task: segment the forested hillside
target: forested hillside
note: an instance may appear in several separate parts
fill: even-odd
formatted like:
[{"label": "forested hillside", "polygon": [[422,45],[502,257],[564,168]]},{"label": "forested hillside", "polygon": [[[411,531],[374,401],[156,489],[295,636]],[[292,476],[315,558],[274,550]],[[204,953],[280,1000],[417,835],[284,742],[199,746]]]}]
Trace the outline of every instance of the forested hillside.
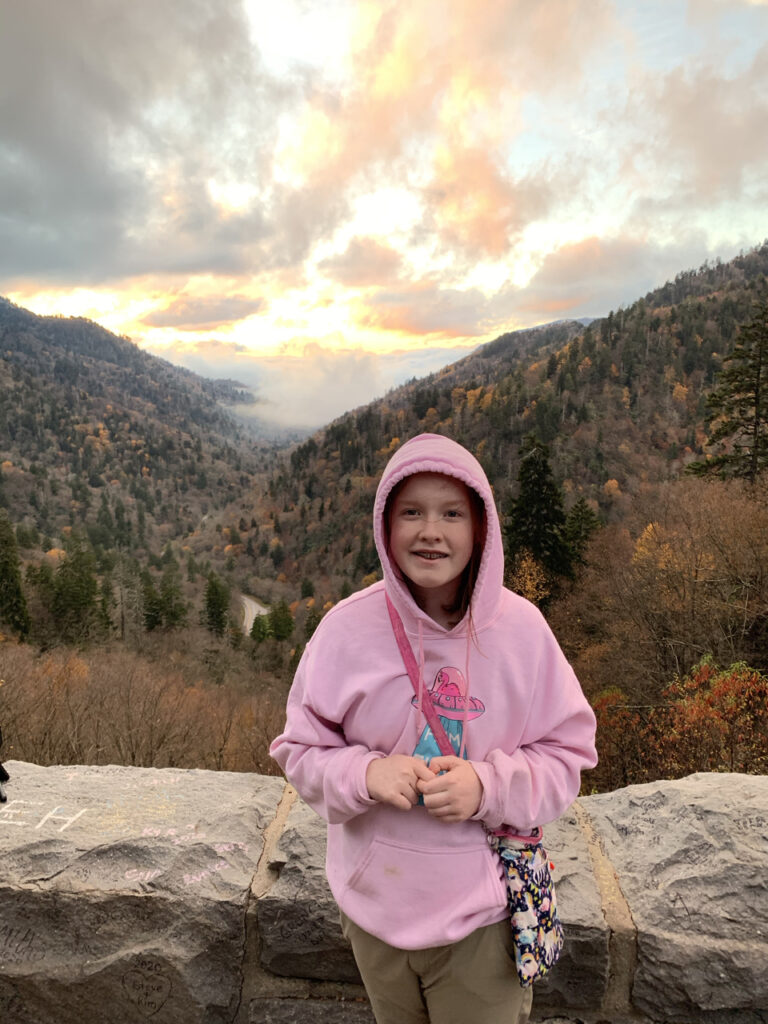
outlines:
[{"label": "forested hillside", "polygon": [[[298,623],[314,629],[321,609],[378,578],[369,516],[377,479],[393,449],[422,430],[448,434],[473,450],[488,471],[507,530],[509,584],[543,606],[600,715],[601,763],[590,782],[599,789],[707,768],[766,771],[768,765],[768,656],[768,502],[764,474],[751,487],[740,479],[692,478],[685,468],[708,458],[708,397],[756,309],[768,300],[768,243],[733,260],[687,272],[628,307],[586,325],[566,323],[502,338],[437,374],[394,391],[383,399],[339,419],[293,450],[259,504],[263,557],[255,572],[266,577],[271,557],[278,573],[271,592],[290,602]],[[552,498],[535,506],[535,531],[549,528],[551,546],[566,552],[566,565],[547,565],[545,556],[518,549],[522,451],[537,455],[542,476],[527,483],[529,504],[545,493]],[[768,400],[759,405],[763,452],[768,452]],[[762,376],[768,374],[768,346]]]},{"label": "forested hillside", "polygon": [[342,417],[294,449],[283,467],[272,477],[261,515],[279,526],[267,533],[283,572],[293,585],[306,576],[323,583],[331,600],[376,569],[368,519],[375,482],[390,453],[402,441],[422,431],[445,432],[471,449],[485,466],[503,512],[516,491],[520,448],[526,435],[533,433],[550,449],[551,464],[569,507],[583,496],[604,522],[621,522],[645,485],[677,479],[687,463],[704,455],[706,399],[741,324],[750,318],[755,301],[765,295],[768,254],[767,244],[732,261],[687,272],[628,307],[586,325],[570,322],[502,337],[441,372],[395,390],[381,400]]},{"label": "forested hillside", "polygon": [[[768,578],[768,507],[764,474],[751,486],[737,479],[692,478],[685,467],[708,460],[710,397],[760,303],[768,301],[768,243],[733,260],[689,271],[629,306],[588,324],[566,321],[502,336],[454,365],[345,415],[282,455],[252,444],[221,408],[226,399],[242,399],[235,385],[209,383],[140,353],[135,346],[83,321],[40,318],[0,303],[0,454],[2,458],[0,529],[7,557],[0,574],[15,579],[0,608],[0,670],[16,751],[31,759],[100,760],[271,770],[265,747],[280,723],[285,692],[304,644],[329,606],[378,577],[370,516],[376,481],[388,457],[405,439],[425,430],[451,435],[476,453],[491,478],[506,530],[509,584],[543,606],[600,715],[603,761],[589,784],[599,788],[706,767],[768,768]],[[237,592],[252,594],[271,607],[246,637],[238,625]],[[130,725],[116,715],[113,688],[129,686]],[[165,726],[148,738],[141,723],[154,714]],[[63,701],[78,729],[65,729],[56,711]],[[115,723],[111,739],[101,726],[105,716]]]},{"label": "forested hillside", "polygon": [[211,382],[140,351],[135,345],[86,320],[36,316],[0,298],[0,452],[3,458],[3,503],[17,520],[31,513],[40,532],[57,532],[65,520],[89,522],[85,510],[101,492],[109,495],[111,504],[131,505],[133,529],[153,532],[156,527],[162,538],[178,536],[213,504],[218,505],[242,492],[258,464],[245,433],[221,407],[226,402],[244,401],[247,394],[230,382]]}]

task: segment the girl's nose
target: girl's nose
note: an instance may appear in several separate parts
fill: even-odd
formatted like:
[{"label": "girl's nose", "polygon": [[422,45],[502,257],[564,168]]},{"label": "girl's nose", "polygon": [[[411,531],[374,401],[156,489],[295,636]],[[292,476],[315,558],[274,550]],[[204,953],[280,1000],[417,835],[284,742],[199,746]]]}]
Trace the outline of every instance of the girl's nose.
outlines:
[{"label": "girl's nose", "polygon": [[442,519],[439,518],[432,520],[424,516],[420,523],[420,532],[423,537],[438,537],[442,535]]}]

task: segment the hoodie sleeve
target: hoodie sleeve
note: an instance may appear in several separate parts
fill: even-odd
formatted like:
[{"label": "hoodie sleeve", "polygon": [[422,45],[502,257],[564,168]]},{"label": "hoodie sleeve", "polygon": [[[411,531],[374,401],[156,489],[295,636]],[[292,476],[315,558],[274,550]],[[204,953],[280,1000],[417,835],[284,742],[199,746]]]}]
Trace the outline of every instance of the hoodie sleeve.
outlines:
[{"label": "hoodie sleeve", "polygon": [[319,667],[317,633],[302,656],[288,699],[285,730],[271,743],[270,752],[304,800],[330,824],[342,823],[365,811],[376,802],[369,796],[366,784],[366,770],[371,760],[385,755],[358,744],[348,744],[343,731],[343,706],[338,700],[326,701],[329,706],[320,711],[317,700]]},{"label": "hoodie sleeve", "polygon": [[516,750],[492,749],[481,762],[472,761],[483,786],[483,797],[475,817],[492,830],[507,824],[523,834],[562,815],[579,793],[581,772],[597,764],[595,744],[596,719],[572,669],[543,618],[537,612],[540,643],[532,668],[531,699],[520,745]]}]

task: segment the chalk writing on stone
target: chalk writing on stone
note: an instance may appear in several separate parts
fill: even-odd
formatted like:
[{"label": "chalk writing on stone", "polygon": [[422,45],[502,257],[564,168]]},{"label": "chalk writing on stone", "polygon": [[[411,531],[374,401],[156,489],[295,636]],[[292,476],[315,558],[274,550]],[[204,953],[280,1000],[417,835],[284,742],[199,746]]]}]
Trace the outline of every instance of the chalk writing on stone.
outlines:
[{"label": "chalk writing on stone", "polygon": [[150,882],[154,880],[162,874],[162,869],[150,869],[146,870],[138,869],[130,869],[125,872],[125,880],[131,882]]},{"label": "chalk writing on stone", "polygon": [[158,1012],[168,1000],[172,987],[168,971],[163,963],[149,958],[140,958],[133,967],[123,975],[122,984],[126,995],[145,1017],[149,1018]]},{"label": "chalk writing on stone", "polygon": [[204,841],[208,838],[204,832],[196,831],[196,826],[193,824],[188,824],[185,831],[174,828],[145,827],[141,833],[141,838],[157,838],[170,839],[173,845],[178,845],[191,844]]},{"label": "chalk writing on stone", "polygon": [[23,826],[30,823],[24,820],[19,820],[20,817],[28,813],[27,808],[40,804],[40,801],[32,802],[20,799],[14,799],[8,801],[0,810],[0,824]]},{"label": "chalk writing on stone", "polygon": [[[25,814],[29,815],[28,807],[39,806],[40,802],[31,802],[18,799],[14,799],[6,804],[0,811],[0,824],[7,824],[23,826],[32,824],[29,820],[18,820]],[[40,829],[49,822],[65,822],[58,829],[59,833],[63,831],[84,815],[89,808],[84,808],[73,814],[65,813],[65,808],[58,806],[49,811],[34,825],[34,829]]]},{"label": "chalk writing on stone", "polygon": [[215,851],[220,854],[231,852],[241,851],[247,854],[249,845],[241,842],[228,842],[226,843],[219,843],[212,845]]},{"label": "chalk writing on stone", "polygon": [[231,865],[225,860],[219,860],[210,864],[205,868],[199,872],[193,873],[184,873],[183,880],[185,886],[196,884],[215,874],[230,868]]}]

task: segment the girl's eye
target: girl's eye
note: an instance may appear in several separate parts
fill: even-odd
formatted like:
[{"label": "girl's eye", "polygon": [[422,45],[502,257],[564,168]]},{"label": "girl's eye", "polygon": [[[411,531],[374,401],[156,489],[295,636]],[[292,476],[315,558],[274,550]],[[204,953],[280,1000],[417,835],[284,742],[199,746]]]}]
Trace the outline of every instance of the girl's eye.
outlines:
[{"label": "girl's eye", "polygon": [[403,515],[408,518],[417,518],[420,514],[419,510],[415,509],[403,509]]},{"label": "girl's eye", "polygon": [[450,519],[459,519],[461,516],[461,512],[457,510],[450,510],[445,513],[445,518]]}]

